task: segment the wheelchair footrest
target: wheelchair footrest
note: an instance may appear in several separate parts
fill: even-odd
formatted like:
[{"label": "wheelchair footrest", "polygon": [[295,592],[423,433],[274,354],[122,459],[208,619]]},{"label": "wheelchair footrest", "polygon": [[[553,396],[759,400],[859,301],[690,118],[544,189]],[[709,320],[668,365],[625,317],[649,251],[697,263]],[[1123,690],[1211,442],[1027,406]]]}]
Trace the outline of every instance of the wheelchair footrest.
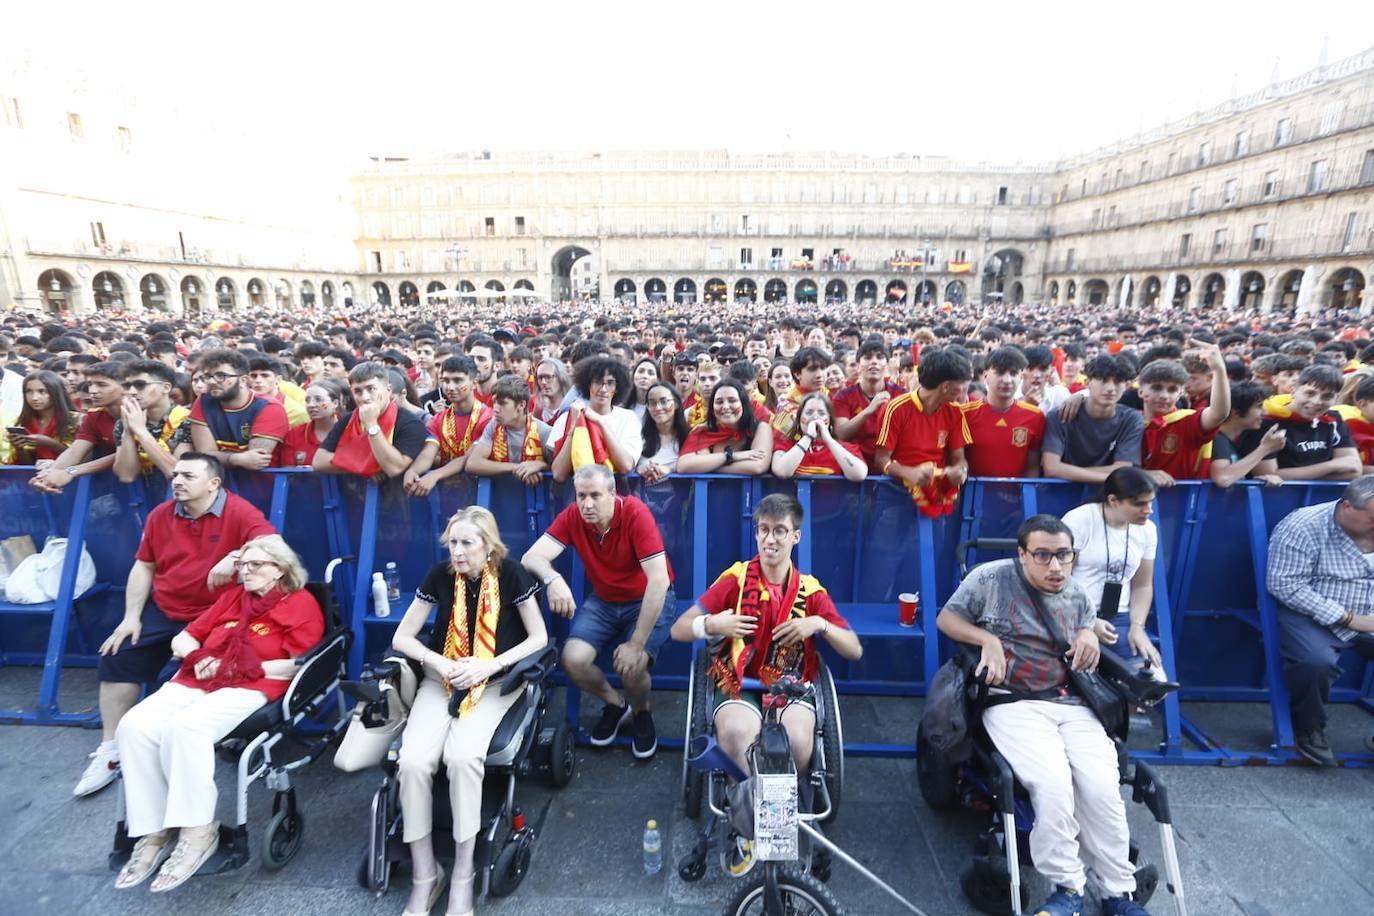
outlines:
[{"label": "wheelchair footrest", "polygon": [[111,871],[119,871],[130,857],[135,841],[128,835],[126,821],[117,822],[114,841],[108,857],[108,864]]},{"label": "wheelchair footrest", "polygon": [[219,847],[215,853],[198,871],[197,875],[207,875],[220,874],[238,869],[247,863],[250,857],[250,853],[247,829],[246,825],[233,826],[221,824],[219,829],[220,837]]}]

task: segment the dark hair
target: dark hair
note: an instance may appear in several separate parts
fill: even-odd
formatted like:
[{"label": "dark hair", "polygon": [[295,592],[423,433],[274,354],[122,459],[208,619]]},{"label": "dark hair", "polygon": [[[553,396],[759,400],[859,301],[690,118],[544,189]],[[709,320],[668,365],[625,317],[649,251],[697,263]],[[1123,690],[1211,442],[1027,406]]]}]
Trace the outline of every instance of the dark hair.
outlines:
[{"label": "dark hair", "polygon": [[1053,352],[1048,346],[1037,345],[1025,348],[1024,353],[1029,368],[1044,369],[1053,365],[1054,359]]},{"label": "dark hair", "polygon": [[706,397],[707,412],[705,427],[712,432],[718,431],[719,427],[715,413],[714,395],[724,387],[730,387],[736,391],[741,401],[741,416],[737,424],[738,431],[745,440],[752,440],[758,423],[752,404],[744,385],[737,380],[728,376],[721,379]]},{"label": "dark hair", "polygon": [[339,403],[340,411],[346,411],[354,409],[354,403],[350,392],[346,385],[336,379],[330,378],[320,378],[312,381],[306,389],[317,387],[325,389],[329,394],[331,398]]},{"label": "dark hair", "polygon": [[627,393],[633,398],[633,392],[629,372],[623,363],[618,358],[602,355],[587,357],[574,365],[573,372],[574,384],[584,397],[590,397],[592,383],[610,375],[615,379],[616,388],[613,404],[622,404]]},{"label": "dark hair", "polygon": [[295,357],[298,361],[306,358],[319,357],[323,357],[326,351],[325,347],[322,343],[312,340],[306,340],[297,345],[294,352]]},{"label": "dark hair", "polygon": [[866,357],[873,354],[881,354],[885,359],[889,357],[890,353],[887,347],[881,337],[872,337],[862,342],[858,348],[856,358],[861,361]]},{"label": "dark hair", "polygon": [[800,529],[804,520],[804,510],[800,502],[793,496],[782,493],[776,493],[766,496],[758,502],[752,515],[752,520],[755,524],[764,519],[786,519],[796,528]]},{"label": "dark hair", "polygon": [[1068,536],[1072,546],[1074,538],[1072,530],[1059,518],[1050,514],[1040,513],[1027,518],[1019,527],[1017,533],[1017,546],[1022,549],[1027,549],[1029,536],[1034,533],[1041,532],[1051,535],[1064,534]]},{"label": "dark hair", "polygon": [[89,364],[84,370],[86,377],[95,376],[122,383],[125,373],[124,363],[114,360]]},{"label": "dark hair", "polygon": [[149,375],[174,386],[176,382],[177,372],[165,363],[157,360],[147,359],[130,361],[124,365],[125,378],[131,375]]},{"label": "dark hair", "polygon": [[1087,379],[1091,380],[1096,379],[1112,381],[1128,382],[1133,378],[1134,374],[1127,363],[1116,357],[1102,353],[1088,362],[1083,371]]},{"label": "dark hair", "polygon": [[1138,377],[1141,386],[1155,384],[1175,384],[1181,386],[1186,384],[1189,379],[1189,371],[1183,364],[1173,359],[1161,359],[1152,361],[1142,369]]},{"label": "dark hair", "polygon": [[208,477],[223,480],[225,476],[224,467],[220,459],[213,455],[194,451],[188,451],[181,454],[176,460],[181,461],[198,461],[204,464]]},{"label": "dark hair", "polygon": [[1339,391],[1343,383],[1343,376],[1339,369],[1331,365],[1313,364],[1302,370],[1297,379],[1296,385],[1311,385],[1319,388],[1328,394],[1333,394]]},{"label": "dark hair", "polygon": [[917,368],[919,386],[928,390],[933,389],[946,382],[962,382],[971,381],[973,377],[972,363],[967,356],[950,348],[922,351],[920,363]]},{"label": "dark hair", "polygon": [[391,380],[387,370],[380,362],[364,361],[353,366],[348,373],[348,385],[363,383],[374,379],[383,381],[390,388]]},{"label": "dark hair", "polygon": [[[690,427],[684,412],[680,395],[672,384],[660,380],[653,383],[646,392],[646,396],[659,387],[671,393],[675,405],[672,426],[672,433],[679,449],[690,432]],[[649,459],[658,452],[662,445],[657,425],[646,408],[641,427],[643,443],[642,456]]]},{"label": "dark hair", "polygon": [[1029,366],[1025,355],[1019,348],[1012,346],[1002,346],[995,349],[987,356],[985,368],[1001,373],[1012,373],[1024,371]]},{"label": "dark hair", "polygon": [[338,359],[345,368],[345,370],[351,371],[358,363],[356,356],[351,352],[347,350],[339,348],[326,348],[322,354],[322,358],[332,357]]},{"label": "dark hair", "polygon": [[1105,504],[1109,497],[1115,497],[1119,500],[1128,500],[1156,492],[1157,486],[1152,477],[1143,469],[1132,466],[1118,468],[1110,473],[1102,484],[1102,490],[1099,501]]},{"label": "dark hair", "polygon": [[1262,404],[1269,392],[1266,387],[1254,382],[1247,381],[1231,385],[1231,411],[1238,416],[1243,416],[1248,413],[1257,405]]},{"label": "dark hair", "polygon": [[249,358],[249,372],[270,372],[276,375],[280,376],[285,375],[281,362],[274,357],[262,355],[254,355]]},{"label": "dark hair", "polygon": [[831,355],[820,348],[805,346],[798,349],[789,362],[789,368],[794,378],[798,378],[802,369],[813,368],[824,370],[833,362]]},{"label": "dark hair", "polygon": [[440,365],[439,369],[440,373],[461,373],[467,375],[471,378],[477,375],[477,368],[473,360],[465,355],[454,355],[445,358]]},{"label": "dark hair", "polygon": [[218,366],[228,366],[238,376],[246,375],[249,371],[249,361],[244,354],[236,350],[225,348],[207,350],[202,353],[198,364],[201,369],[208,371]]},{"label": "dark hair", "polygon": [[527,406],[531,396],[529,385],[523,377],[513,374],[507,374],[498,378],[493,386],[491,394],[493,403],[499,399],[523,406]]},{"label": "dark hair", "polygon": [[[45,370],[37,370],[27,374],[22,381],[25,388],[30,381],[36,381],[43,385],[49,395],[55,419],[56,438],[60,441],[76,424],[74,409],[62,379],[56,373]],[[23,426],[36,418],[25,397],[16,425]]]}]

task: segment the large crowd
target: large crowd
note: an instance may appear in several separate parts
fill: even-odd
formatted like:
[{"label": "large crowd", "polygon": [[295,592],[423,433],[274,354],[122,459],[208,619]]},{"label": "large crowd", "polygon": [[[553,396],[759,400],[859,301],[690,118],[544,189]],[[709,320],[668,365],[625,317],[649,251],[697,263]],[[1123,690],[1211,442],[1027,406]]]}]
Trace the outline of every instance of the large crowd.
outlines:
[{"label": "large crowd", "polygon": [[[1355,314],[1273,315],[990,305],[831,304],[808,310],[783,304],[564,303],[541,307],[502,305],[247,313],[196,319],[109,313],[70,319],[10,313],[0,323],[0,463],[33,465],[32,487],[54,494],[84,474],[163,475],[175,497],[150,515],[126,593],[126,614],[100,651],[103,739],[75,792],[85,796],[107,785],[123,760],[131,833],[141,838],[118,886],[178,887],[213,851],[213,773],[204,748],[280,687],[291,660],[320,635],[298,560],[257,511],[219,485],[226,471],[292,466],[390,481],[419,496],[456,474],[574,481],[576,499],[522,558],[508,558],[492,518],[477,506],[457,513],[443,534],[451,560],[432,569],[397,629],[394,646],[421,667],[425,679],[401,746],[401,791],[416,879],[407,912],[435,904],[445,880],[429,842],[430,781],[441,760],[449,769],[457,854],[450,908],[471,910],[472,793],[481,791],[481,752],[510,700],[482,685],[547,640],[534,595],[543,590],[551,612],[574,618],[561,660],[572,682],[604,704],[590,740],[608,745],[624,730],[639,758],[656,751],[650,692],[653,658],[666,639],[716,638],[724,647],[711,669],[722,747],[739,760],[758,731],[759,703],[740,693],[742,677],[815,676],[817,638],[851,659],[863,650],[821,585],[790,566],[802,510],[790,497],[768,497],[755,514],[758,555],[731,568],[674,623],[674,579],[653,514],[640,500],[616,494],[619,475],[638,474],[650,485],[676,474],[888,476],[892,481],[882,525],[951,512],[968,477],[1049,477],[1102,485],[1102,496],[1059,519],[1036,515],[1021,527],[1018,556],[969,575],[939,617],[945,635],[972,647],[981,675],[1015,700],[988,711],[986,726],[1035,801],[1034,861],[1056,886],[1040,913],[1076,914],[1086,882],[1078,835],[1104,889],[1104,912],[1138,915],[1111,742],[1065,690],[1069,671],[1095,666],[1101,643],[1161,664],[1148,630],[1157,535],[1149,518],[1156,489],[1184,482],[1351,480],[1340,500],[1296,512],[1274,531],[1268,588],[1281,603],[1286,673],[1300,752],[1319,765],[1334,764],[1323,711],[1342,648],[1368,646],[1374,627],[1374,424],[1374,347],[1368,318]],[[586,563],[591,592],[580,606],[552,563],[569,548]],[[139,704],[140,690],[173,657],[182,660],[178,677]],[[618,690],[597,665],[601,650],[612,650]],[[749,844],[739,837],[731,870],[748,870]],[[788,728],[804,745],[806,724]]]}]

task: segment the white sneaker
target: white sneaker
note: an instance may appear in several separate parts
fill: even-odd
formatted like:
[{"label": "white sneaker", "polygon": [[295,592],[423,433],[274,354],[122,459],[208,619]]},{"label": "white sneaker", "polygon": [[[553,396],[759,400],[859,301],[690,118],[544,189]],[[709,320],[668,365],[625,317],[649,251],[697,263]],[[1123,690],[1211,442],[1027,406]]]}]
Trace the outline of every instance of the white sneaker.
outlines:
[{"label": "white sneaker", "polygon": [[106,747],[103,743],[95,752],[89,755],[91,761],[73,790],[74,797],[82,797],[92,795],[110,784],[119,774],[119,759],[117,746]]}]

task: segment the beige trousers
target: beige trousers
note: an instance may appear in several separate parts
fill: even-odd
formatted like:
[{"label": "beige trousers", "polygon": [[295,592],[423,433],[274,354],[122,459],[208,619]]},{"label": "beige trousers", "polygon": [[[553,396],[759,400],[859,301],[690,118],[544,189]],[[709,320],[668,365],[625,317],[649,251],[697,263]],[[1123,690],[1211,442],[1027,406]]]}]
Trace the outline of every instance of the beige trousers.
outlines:
[{"label": "beige trousers", "polygon": [[419,840],[432,833],[433,779],[441,760],[447,770],[455,841],[461,843],[475,836],[480,829],[482,790],[486,755],[491,739],[507,710],[521,695],[520,689],[502,697],[497,680],[489,683],[476,707],[460,718],[450,717],[448,710],[449,695],[439,678],[427,669],[418,691],[403,732],[398,762],[398,774],[404,826],[403,839],[407,844]]}]

